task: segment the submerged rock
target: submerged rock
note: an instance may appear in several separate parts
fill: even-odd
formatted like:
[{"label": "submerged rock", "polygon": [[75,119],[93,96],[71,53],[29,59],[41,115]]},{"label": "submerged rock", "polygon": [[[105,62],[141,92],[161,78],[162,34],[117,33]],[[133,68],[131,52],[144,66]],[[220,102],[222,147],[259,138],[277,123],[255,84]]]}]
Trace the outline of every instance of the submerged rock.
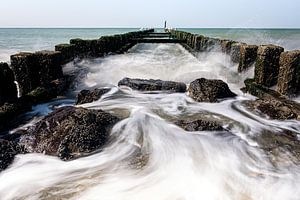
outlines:
[{"label": "submerged rock", "polygon": [[0,171],[4,170],[5,169],[13,162],[15,155],[16,155],[21,152],[21,148],[17,145],[17,143],[11,141],[0,139]]},{"label": "submerged rock", "polygon": [[97,100],[101,98],[101,96],[110,91],[110,88],[102,88],[98,89],[95,89],[91,91],[92,90],[83,90],[77,94],[77,100],[76,105],[88,103],[90,103]]},{"label": "submerged rock", "polygon": [[82,108],[70,107],[64,107],[54,111],[38,123],[36,125],[28,134],[21,139],[21,143],[25,146],[28,151],[33,152],[44,153],[48,155],[54,155],[59,157],[64,160],[68,160],[74,158],[90,153],[96,150],[100,150],[105,145],[108,140],[111,129],[120,119],[102,110],[90,110]]},{"label": "submerged rock", "polygon": [[186,86],[184,83],[180,82],[167,81],[148,79],[150,80],[142,79],[137,79],[125,78],[120,81],[119,80],[118,86],[127,86],[131,88],[136,90],[147,91],[157,91],[161,90],[175,92],[182,92],[182,93],[186,92]]},{"label": "submerged rock", "polygon": [[251,110],[257,110],[262,113],[268,116],[272,119],[284,120],[291,119],[299,119],[300,115],[299,109],[297,108],[292,104],[286,103],[288,102],[281,101],[277,99],[269,97],[265,97],[265,98],[254,100],[256,101],[247,101],[246,104]]},{"label": "submerged rock", "polygon": [[191,120],[193,119],[190,119],[186,120],[180,120],[174,123],[177,125],[187,131],[220,131],[224,130],[221,123],[217,121],[205,119],[197,119]]},{"label": "submerged rock", "polygon": [[201,79],[196,79],[195,81],[191,82],[188,90],[189,94],[190,97],[199,102],[217,102],[218,100],[219,99],[224,98],[235,97],[236,95],[231,91],[226,83],[221,80],[210,80],[203,78],[199,78]]}]

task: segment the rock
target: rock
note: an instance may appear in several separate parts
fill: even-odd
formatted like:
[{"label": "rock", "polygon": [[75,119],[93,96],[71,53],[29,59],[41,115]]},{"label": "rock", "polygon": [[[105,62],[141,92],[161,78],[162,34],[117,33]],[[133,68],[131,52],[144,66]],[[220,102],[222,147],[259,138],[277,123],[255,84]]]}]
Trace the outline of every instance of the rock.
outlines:
[{"label": "rock", "polygon": [[296,51],[291,51],[283,52],[280,57],[280,66],[278,78],[277,91],[282,94],[287,95],[294,95],[300,92],[300,50],[294,50]]},{"label": "rock", "polygon": [[89,56],[91,53],[91,40],[85,40],[78,38],[74,39],[72,39],[70,40],[70,44],[75,46],[75,56],[84,57]]},{"label": "rock", "polygon": [[235,97],[236,95],[231,91],[226,83],[221,80],[210,80],[203,78],[199,78],[201,79],[196,79],[195,81],[191,82],[188,90],[189,94],[190,97],[199,102],[217,102],[219,98],[220,99],[224,98]]},{"label": "rock", "polygon": [[241,72],[248,69],[250,67],[255,63],[257,56],[257,52],[258,46],[254,45],[247,45],[245,44],[240,46],[240,54],[239,61],[238,72]]},{"label": "rock", "polygon": [[272,155],[274,156],[271,160],[274,164],[278,165],[279,164],[286,164],[288,160],[292,162],[299,164],[300,162],[300,142],[297,136],[297,133],[292,132],[287,130],[283,130],[279,132],[272,131],[268,130],[264,130],[259,134],[254,136],[253,139],[255,141],[259,144],[260,148],[264,149],[267,153]]},{"label": "rock", "polygon": [[19,115],[27,111],[30,111],[31,109],[31,100],[26,97],[23,97],[12,103],[5,103],[4,105],[0,106],[0,131],[5,130],[10,127],[14,127],[15,125],[15,121]]},{"label": "rock", "polygon": [[224,130],[220,122],[215,121],[211,120],[199,119],[196,119],[192,120],[180,120],[174,123],[177,125],[184,129],[184,130],[189,131],[220,131]]},{"label": "rock", "polygon": [[7,63],[0,63],[0,106],[4,104],[6,102],[14,102],[17,98],[17,90],[16,85],[14,82],[14,75],[12,71],[9,67]]},{"label": "rock", "polygon": [[60,44],[55,46],[55,51],[57,51],[61,52],[62,58],[62,64],[63,64],[67,63],[71,61],[76,57],[75,52],[75,45],[73,44]]},{"label": "rock", "polygon": [[256,101],[247,101],[246,105],[252,110],[258,110],[259,112],[264,114],[268,116],[272,119],[282,120],[293,119],[297,119],[300,115],[300,113],[298,109],[292,104],[287,103],[271,97],[265,97],[265,98],[254,100]]},{"label": "rock", "polygon": [[11,66],[16,78],[17,83],[18,82],[21,95],[22,94],[26,94],[28,93],[40,85],[39,71],[39,67],[37,64],[37,60],[34,54],[32,53],[28,53],[22,52],[11,56]]},{"label": "rock", "polygon": [[57,51],[39,51],[35,53],[35,55],[37,59],[39,70],[39,77],[41,86],[44,86],[48,84],[52,81],[63,77],[63,73],[61,63],[62,65],[62,57],[61,52]]},{"label": "rock", "polygon": [[241,55],[241,46],[244,44],[240,43],[234,43],[231,45],[230,52],[230,57],[232,62],[235,63],[239,63]]},{"label": "rock", "polygon": [[16,155],[21,152],[21,148],[17,145],[17,143],[11,141],[0,139],[0,172],[5,169],[13,162],[15,155]]},{"label": "rock", "polygon": [[167,81],[148,79],[150,80],[142,79],[135,79],[125,78],[120,81],[119,80],[118,86],[126,86],[136,90],[147,91],[157,91],[161,90],[175,92],[180,92],[184,93],[186,90],[186,86],[185,84],[180,82]]},{"label": "rock", "polygon": [[62,60],[61,53],[56,51],[41,51],[34,53],[22,53],[16,54],[11,56],[11,65],[15,75],[16,79],[19,84],[20,91],[22,95],[24,95],[41,86],[46,86],[52,81],[63,77],[62,66],[61,68]]},{"label": "rock", "polygon": [[99,89],[95,89],[91,91],[89,90],[83,90],[77,94],[77,100],[76,105],[88,103],[90,103],[92,102],[100,99],[102,95],[110,91],[110,88],[103,88]]},{"label": "rock", "polygon": [[265,86],[270,87],[276,84],[277,82],[278,75],[279,71],[279,66],[280,54],[285,50],[282,47],[273,45],[261,45],[260,47],[259,45],[257,52],[257,56],[255,68],[255,80],[256,82]]},{"label": "rock", "polygon": [[82,108],[70,107],[64,107],[58,109],[51,113],[39,122],[29,131],[28,135],[21,138],[20,143],[24,145],[29,152],[33,152],[44,153],[48,155],[52,155],[57,156],[64,160],[68,160],[74,158],[90,153],[96,150],[101,150],[108,140],[111,129],[120,119],[102,110],[90,110]]},{"label": "rock", "polygon": [[237,42],[230,40],[221,40],[221,48],[222,52],[229,54],[230,54],[231,50],[232,44],[237,43]]}]

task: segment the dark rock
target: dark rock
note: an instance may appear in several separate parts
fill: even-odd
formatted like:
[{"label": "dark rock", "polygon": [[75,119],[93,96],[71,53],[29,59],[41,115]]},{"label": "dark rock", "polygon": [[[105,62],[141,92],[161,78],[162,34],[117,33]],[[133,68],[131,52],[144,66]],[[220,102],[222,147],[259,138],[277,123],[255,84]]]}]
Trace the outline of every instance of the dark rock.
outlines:
[{"label": "dark rock", "polygon": [[254,45],[241,45],[240,48],[240,54],[239,61],[238,72],[241,72],[248,69],[250,67],[255,63],[257,56],[257,52],[258,46]]},{"label": "dark rock", "polygon": [[75,45],[73,44],[60,44],[55,46],[55,51],[57,51],[61,52],[62,58],[62,64],[64,64],[71,61],[76,57],[75,52]]},{"label": "dark rock", "polygon": [[276,84],[277,82],[278,75],[279,71],[279,66],[280,54],[285,50],[282,47],[273,45],[260,45],[257,51],[257,56],[255,68],[255,80],[256,82],[265,86],[270,87]]},{"label": "dark rock", "polygon": [[77,96],[77,100],[76,105],[88,103],[90,103],[92,102],[100,99],[102,95],[110,91],[110,88],[102,88],[100,89],[95,89],[91,91],[89,90],[82,90]]},{"label": "dark rock", "polygon": [[254,100],[256,101],[247,101],[246,105],[252,110],[257,110],[262,113],[268,116],[272,119],[284,120],[291,119],[296,119],[300,117],[300,113],[298,109],[292,104],[290,104],[287,102],[281,101],[277,99],[270,97],[265,97],[265,98]]},{"label": "dark rock", "polygon": [[186,86],[185,84],[180,82],[167,81],[148,79],[150,80],[142,79],[135,79],[125,78],[118,82],[119,87],[120,86],[127,86],[131,88],[136,90],[147,91],[157,91],[162,90],[166,91],[179,92],[185,92],[186,90]]},{"label": "dark rock", "polygon": [[220,44],[221,42],[221,48],[222,52],[229,54],[230,54],[232,45],[235,43],[237,43],[237,42],[230,40],[221,40]]},{"label": "dark rock", "polygon": [[236,95],[231,91],[226,83],[221,80],[210,80],[203,78],[199,78],[201,79],[196,79],[195,81],[191,82],[188,90],[189,94],[190,97],[199,102],[217,102],[219,98],[220,99],[224,98],[235,97]]},{"label": "dark rock", "polygon": [[267,153],[273,155],[272,162],[277,165],[280,164],[286,164],[287,159],[288,160],[293,162],[299,164],[300,160],[300,142],[297,136],[297,133],[291,132],[292,131],[283,130],[279,132],[271,131],[267,130],[263,130],[259,135],[254,135],[256,136],[252,139],[254,140],[259,144],[260,148],[264,149]]},{"label": "dark rock", "polygon": [[23,101],[23,98],[20,99],[14,103],[5,103],[4,105],[0,106],[0,131],[7,129],[8,127],[13,125],[13,121],[17,118],[17,116],[26,111],[29,111],[31,108],[30,102]]},{"label": "dark rock", "polygon": [[200,119],[197,119],[193,120],[180,120],[174,123],[177,125],[184,129],[184,130],[189,131],[220,131],[224,130],[220,122],[215,121],[211,120]]},{"label": "dark rock", "polygon": [[16,78],[17,83],[18,82],[21,95],[22,94],[26,94],[34,89],[40,85],[39,70],[40,70],[38,64],[37,65],[37,60],[34,54],[32,53],[27,53],[23,52],[11,56],[11,66]]},{"label": "dark rock", "polygon": [[16,155],[21,152],[21,148],[14,142],[6,140],[0,139],[0,172],[5,169],[13,162],[15,155]]},{"label": "dark rock", "polygon": [[17,90],[16,85],[14,82],[14,75],[12,71],[9,67],[7,63],[0,63],[0,106],[4,104],[6,102],[14,102],[17,98]]},{"label": "dark rock", "polygon": [[292,95],[297,94],[300,90],[300,50],[297,50],[293,51],[283,52],[280,57],[280,66],[278,78],[277,91],[282,94],[287,95]]},{"label": "dark rock", "polygon": [[49,83],[53,80],[55,80],[63,77],[63,73],[61,63],[62,65],[62,57],[61,52],[57,51],[38,51],[40,52],[36,52],[35,55],[37,58],[37,60],[39,68],[39,74],[40,84],[43,86],[47,85]]},{"label": "dark rock", "polygon": [[88,56],[91,54],[91,40],[85,40],[78,38],[74,39],[72,39],[70,40],[70,44],[75,46],[75,56],[83,57]]},{"label": "dark rock", "polygon": [[26,95],[30,99],[33,104],[36,104],[44,102],[49,100],[55,97],[44,87],[37,87],[37,88]]},{"label": "dark rock", "polygon": [[30,131],[28,135],[22,138],[20,142],[25,146],[28,151],[33,152],[46,153],[44,154],[59,156],[62,160],[67,160],[81,156],[93,152],[91,151],[100,150],[107,143],[111,129],[120,119],[102,110],[90,110],[82,108],[70,107],[64,107],[58,109],[51,113],[42,120],[36,124],[36,126]]},{"label": "dark rock", "polygon": [[61,68],[62,60],[61,53],[56,51],[41,51],[34,53],[22,53],[16,54],[11,56],[11,65],[15,75],[16,79],[19,84],[20,91],[22,95],[24,95],[41,86],[46,86],[52,81],[63,77],[62,66]]}]

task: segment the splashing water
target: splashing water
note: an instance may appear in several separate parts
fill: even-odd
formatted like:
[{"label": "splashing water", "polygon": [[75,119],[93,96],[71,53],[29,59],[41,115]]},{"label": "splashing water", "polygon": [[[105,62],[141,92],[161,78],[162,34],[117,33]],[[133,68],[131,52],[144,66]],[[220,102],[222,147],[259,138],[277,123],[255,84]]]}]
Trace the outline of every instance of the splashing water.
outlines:
[{"label": "splashing water", "polygon": [[[89,87],[112,86],[111,91],[103,96],[97,101],[81,106],[90,109],[100,109],[129,116],[115,125],[111,133],[112,140],[103,151],[75,160],[67,162],[62,161],[57,158],[39,154],[18,155],[12,166],[0,174],[0,199],[59,199],[148,200],[191,200],[195,199],[216,200],[255,200],[259,199],[268,200],[295,200],[300,199],[300,168],[291,153],[285,151],[276,157],[262,149],[257,139],[263,131],[279,132],[283,130],[288,130],[300,134],[300,123],[292,120],[286,121],[280,121],[265,119],[248,111],[241,102],[254,98],[238,92],[244,78],[253,72],[239,75],[235,73],[236,67],[229,62],[229,58],[219,53],[204,54],[199,56],[199,60],[187,53],[181,46],[174,44],[138,44],[125,55],[115,55],[92,60],[85,60],[80,63],[66,67],[77,69],[85,69],[86,76],[78,86],[78,90]],[[165,80],[182,81],[188,83],[196,78],[202,77],[224,79],[239,96],[219,103],[199,103],[195,102],[185,94],[176,93],[172,94],[161,92],[152,94],[116,87],[117,82],[125,76],[135,78],[159,78]],[[226,131],[212,131],[187,132],[173,124],[174,119],[182,119],[200,114],[221,120]]]}]

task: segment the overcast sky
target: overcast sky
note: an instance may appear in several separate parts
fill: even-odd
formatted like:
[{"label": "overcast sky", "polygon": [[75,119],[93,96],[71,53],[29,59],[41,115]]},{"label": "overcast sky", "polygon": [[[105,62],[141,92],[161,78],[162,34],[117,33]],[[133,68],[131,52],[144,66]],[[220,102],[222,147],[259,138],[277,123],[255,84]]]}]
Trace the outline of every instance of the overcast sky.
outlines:
[{"label": "overcast sky", "polygon": [[167,20],[170,27],[232,27],[248,27],[289,28],[300,28],[300,0],[198,0],[100,0],[1,0],[0,13],[0,27],[163,27],[163,20]]}]

